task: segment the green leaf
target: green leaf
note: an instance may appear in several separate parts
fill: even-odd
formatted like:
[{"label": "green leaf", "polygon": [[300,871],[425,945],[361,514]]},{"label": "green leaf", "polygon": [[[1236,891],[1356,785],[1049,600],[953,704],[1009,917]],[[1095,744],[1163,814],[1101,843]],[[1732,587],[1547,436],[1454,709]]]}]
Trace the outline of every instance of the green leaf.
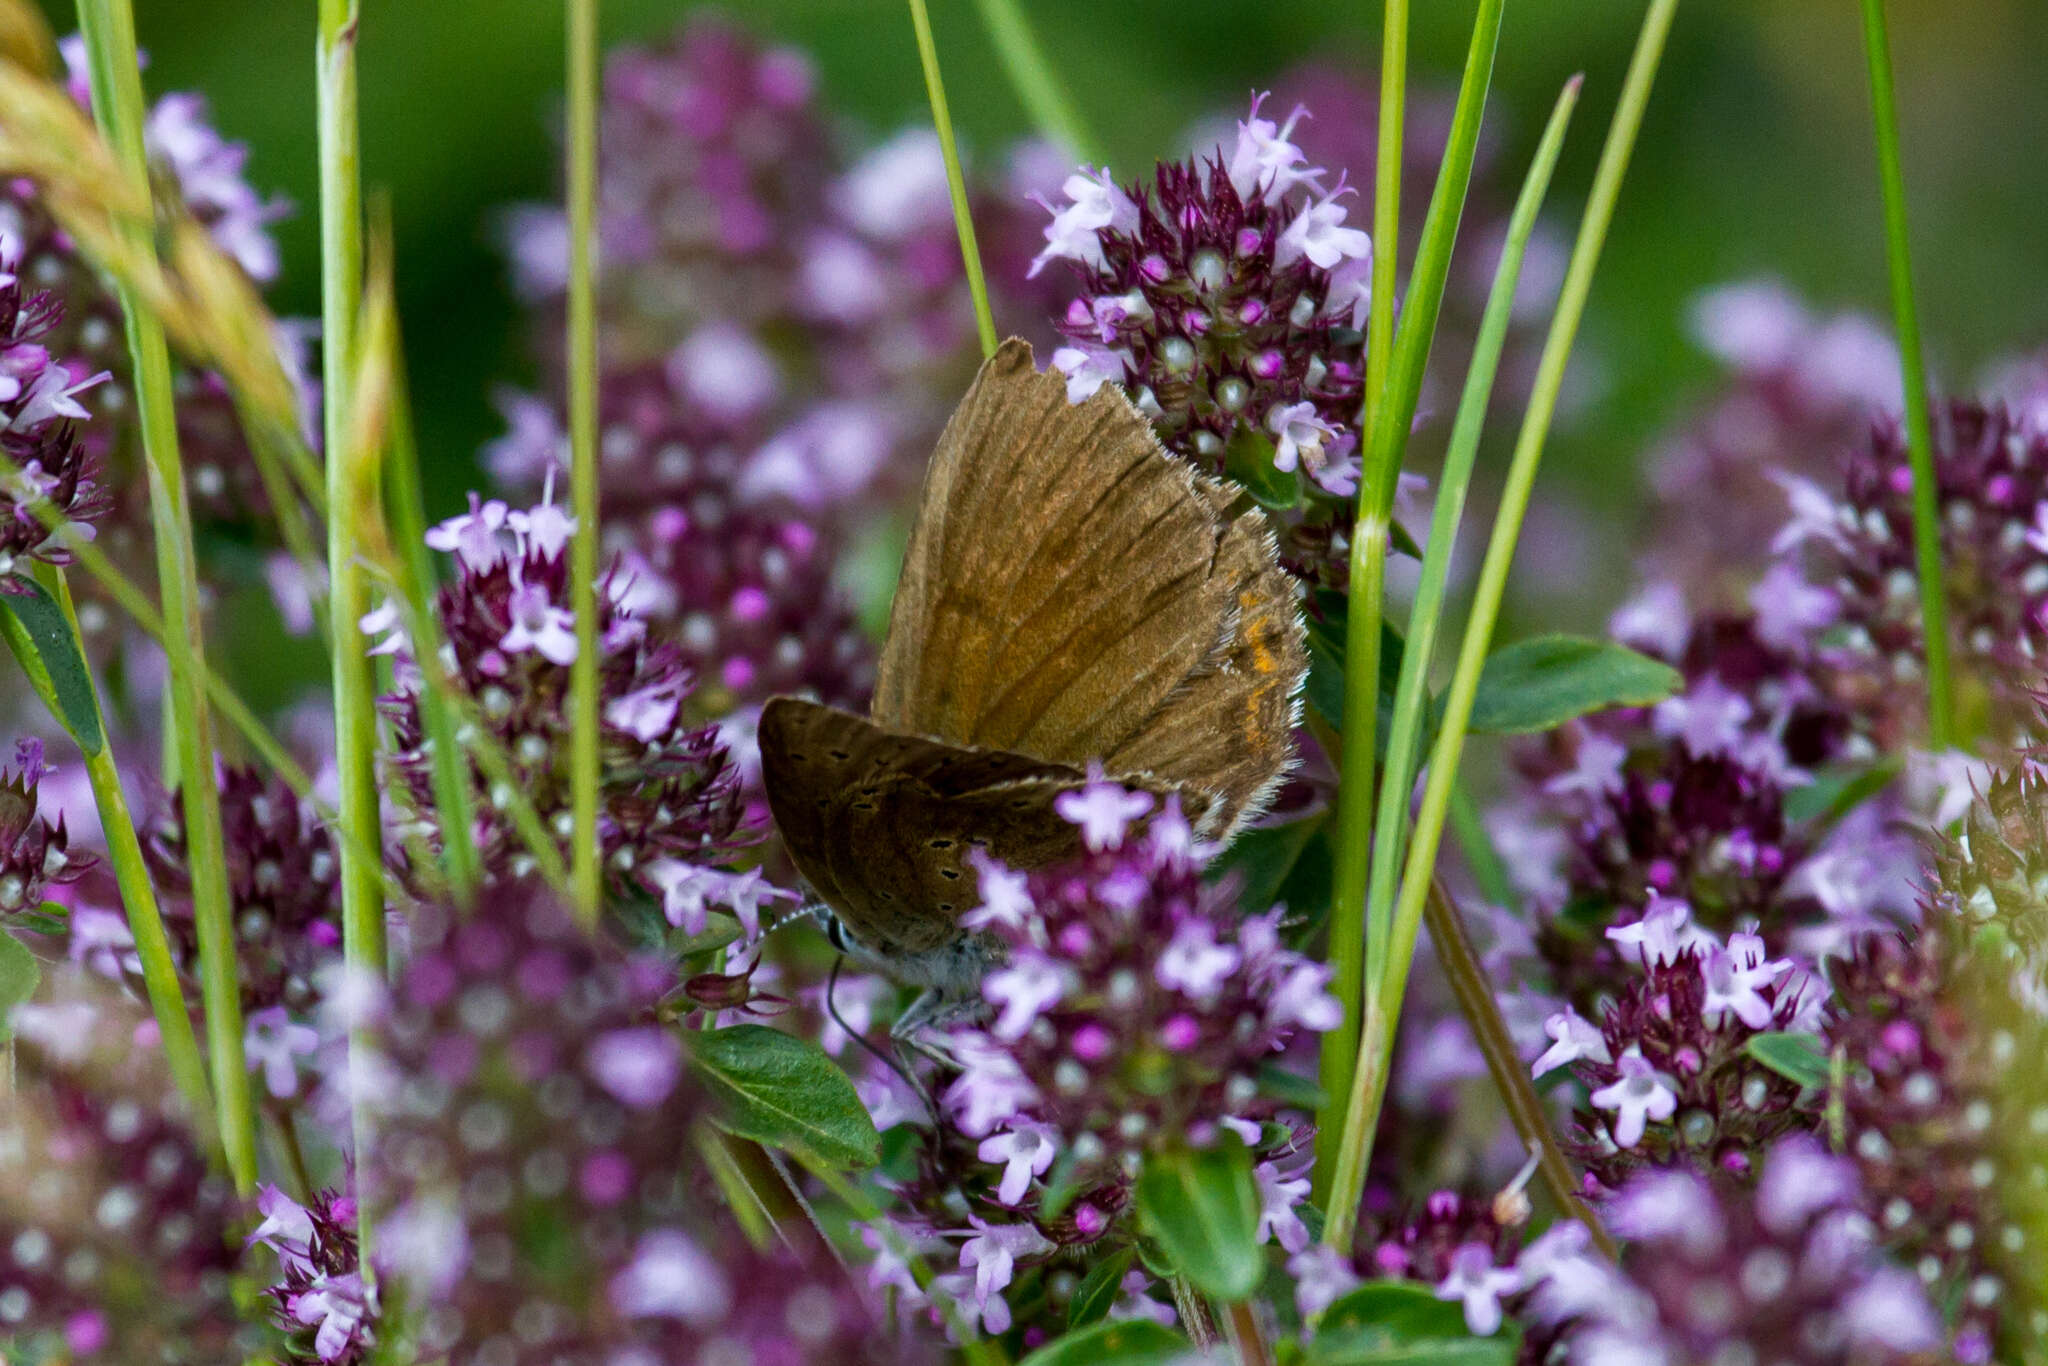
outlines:
[{"label": "green leaf", "polygon": [[1751,1036],[1744,1044],[1744,1051],[1764,1067],[1806,1088],[1823,1090],[1830,1081],[1830,1067],[1824,1040],[1817,1034],[1805,1032],[1767,1032]]},{"label": "green leaf", "polygon": [[1135,1249],[1126,1247],[1095,1265],[1082,1280],[1070,1300],[1068,1312],[1068,1327],[1070,1331],[1084,1328],[1103,1319],[1121,1292],[1121,1282],[1135,1259]]},{"label": "green leaf", "polygon": [[10,935],[0,934],[0,1040],[12,1036],[11,1016],[14,1009],[31,998],[39,985],[41,974],[38,962],[28,949]]},{"label": "green leaf", "polygon": [[1657,702],[1677,691],[1684,681],[1676,669],[1613,642],[1565,635],[1545,635],[1509,644],[1489,656],[1480,677],[1468,727],[1472,733],[1525,734],[1545,731],[1575,717],[1617,706],[1642,706]]},{"label": "green leaf", "polygon": [[1373,1281],[1334,1301],[1318,1321],[1316,1335],[1306,1350],[1310,1366],[1398,1366],[1402,1363],[1432,1366],[1510,1366],[1519,1350],[1518,1336],[1509,1330],[1484,1339],[1469,1335],[1460,1303],[1438,1299],[1428,1287],[1405,1281]]},{"label": "green leaf", "polygon": [[1256,428],[1240,424],[1225,451],[1225,474],[1261,506],[1270,510],[1291,510],[1301,500],[1301,481],[1293,471],[1280,471],[1275,465],[1275,446],[1267,435]]},{"label": "green leaf", "polygon": [[1136,1186],[1137,1205],[1142,1228],[1155,1239],[1178,1270],[1202,1291],[1226,1302],[1244,1299],[1256,1289],[1264,1273],[1265,1257],[1256,1237],[1260,1205],[1249,1150],[1233,1136],[1223,1136],[1210,1149],[1171,1148],[1147,1158]]},{"label": "green leaf", "polygon": [[44,701],[86,755],[98,755],[105,745],[95,693],[88,669],[61,606],[36,581],[17,575],[0,580],[0,631]]},{"label": "green leaf", "polygon": [[1063,1336],[1025,1357],[1019,1366],[1162,1366],[1185,1357],[1193,1349],[1186,1338],[1148,1319],[1117,1322],[1101,1322]]},{"label": "green leaf", "polygon": [[1900,772],[1898,759],[1888,758],[1869,766],[1830,769],[1815,773],[1813,782],[1789,789],[1783,802],[1787,823],[1800,824],[1816,821],[1822,829],[1831,828],[1863,802],[1886,788]]},{"label": "green leaf", "polygon": [[1284,825],[1245,829],[1210,865],[1206,874],[1213,880],[1230,873],[1237,874],[1240,886],[1238,902],[1243,911],[1260,914],[1281,898],[1281,889],[1289,882],[1305,852],[1327,823],[1327,810]]},{"label": "green leaf", "polygon": [[[1344,703],[1344,676],[1347,654],[1346,641],[1347,625],[1345,599],[1342,595],[1324,589],[1315,595],[1317,611],[1307,616],[1307,638],[1310,669],[1304,692],[1309,705],[1332,729],[1341,732]],[[1380,756],[1384,756],[1385,742],[1391,723],[1404,645],[1403,639],[1390,623],[1382,621],[1377,722],[1375,732]],[[1435,708],[1424,730],[1424,745],[1434,730]]]},{"label": "green leaf", "polygon": [[722,1107],[721,1124],[736,1135],[770,1146],[804,1151],[827,1164],[842,1167],[871,1167],[879,1158],[879,1134],[848,1078],[817,1045],[764,1026],[743,1024],[721,1029],[680,1031],[700,1076]]},{"label": "green leaf", "polygon": [[1260,1065],[1254,1076],[1259,1095],[1285,1106],[1313,1113],[1321,1107],[1326,1098],[1322,1088],[1311,1079],[1300,1076],[1276,1063],[1268,1062]]}]

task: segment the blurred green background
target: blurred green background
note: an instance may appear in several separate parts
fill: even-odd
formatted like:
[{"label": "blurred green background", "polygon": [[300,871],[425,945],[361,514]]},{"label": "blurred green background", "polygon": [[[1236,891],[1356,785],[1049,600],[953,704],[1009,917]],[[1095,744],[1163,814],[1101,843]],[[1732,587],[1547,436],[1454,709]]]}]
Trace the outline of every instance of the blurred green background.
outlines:
[{"label": "blurred green background", "polygon": [[[1682,7],[1599,278],[1585,335],[1602,368],[1599,406],[1552,447],[1545,478],[1577,489],[1596,511],[1625,514],[1634,484],[1623,477],[1649,436],[1713,375],[1683,332],[1684,304],[1700,288],[1738,276],[1772,272],[1819,303],[1885,309],[1885,275],[1857,6],[1854,0],[1692,0]],[[435,508],[458,502],[477,446],[501,427],[487,397],[492,382],[531,377],[490,224],[497,206],[558,192],[553,130],[560,112],[561,6],[548,0],[364,0],[360,59],[366,180],[389,192],[396,226],[401,300]],[[1891,0],[1918,276],[1936,373],[1965,384],[1988,357],[2048,341],[2048,5],[2039,0]],[[1198,116],[1238,108],[1249,89],[1311,56],[1374,68],[1379,7],[1305,0],[1026,0],[1045,47],[1124,177],[1180,144]],[[273,301],[284,314],[317,313],[312,0],[138,0],[151,91],[203,90],[224,133],[252,144],[251,181],[293,197],[299,211],[279,228],[287,264]],[[1560,82],[1583,69],[1587,92],[1553,201],[1563,223],[1575,216],[1644,6],[1641,0],[1517,0],[1508,6],[1490,120],[1512,167],[1521,165]],[[879,134],[926,115],[907,10],[892,0],[754,0],[724,7],[754,29],[815,54],[827,105]],[[968,0],[932,0],[954,110],[970,144],[992,151],[1027,129]],[[1473,9],[1470,0],[1426,0],[1415,7],[1412,59],[1416,85],[1454,86]],[[695,7],[672,0],[605,0],[607,42],[660,35]],[[75,25],[68,4],[47,4],[60,32]]]}]

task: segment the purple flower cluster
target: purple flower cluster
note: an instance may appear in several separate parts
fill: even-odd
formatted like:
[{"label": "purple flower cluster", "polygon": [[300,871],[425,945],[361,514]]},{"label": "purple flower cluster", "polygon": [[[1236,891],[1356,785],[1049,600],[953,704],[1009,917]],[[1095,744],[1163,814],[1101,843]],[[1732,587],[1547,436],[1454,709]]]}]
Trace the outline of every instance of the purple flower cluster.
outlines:
[{"label": "purple flower cluster", "polygon": [[[598,836],[607,874],[615,887],[639,886],[662,894],[671,923],[699,922],[707,896],[728,905],[772,893],[728,888],[728,876],[713,869],[751,836],[741,823],[739,776],[714,726],[692,724],[684,710],[696,682],[677,645],[630,610],[634,580],[616,565],[598,583],[602,769]],[[566,851],[569,831],[570,675],[579,644],[568,600],[568,542],[574,520],[549,501],[521,511],[473,496],[471,510],[428,532],[428,545],[453,554],[456,576],[439,593],[436,609],[454,675],[509,758],[515,780]],[[392,759],[418,812],[432,816],[432,768],[419,713],[418,679],[387,703],[397,731]],[[481,801],[472,838],[492,874],[524,876],[532,859],[504,808],[511,795],[489,783],[477,769]],[[395,627],[395,615],[375,614],[374,629]],[[398,650],[404,642],[395,635],[376,648]]]},{"label": "purple flower cluster", "polygon": [[896,1361],[907,1345],[881,1327],[835,1265],[812,1266],[791,1254],[755,1252],[695,1186],[698,1165],[681,1157],[704,1116],[679,1038],[656,1019],[656,1002],[673,978],[663,961],[620,957],[579,930],[563,908],[530,886],[501,886],[488,915],[457,921],[423,911],[413,954],[382,1013],[378,1142],[358,1168],[363,1197],[378,1211],[376,1257],[382,1283],[417,1309],[422,1351],[458,1366],[519,1366],[567,1359],[682,1366],[726,1353],[748,1361]]},{"label": "purple flower cluster", "polygon": [[43,1342],[62,1359],[193,1362],[241,1359],[229,1277],[237,1262],[232,1229],[239,1213],[232,1190],[210,1164],[166,1082],[166,1068],[149,1019],[82,976],[67,975],[37,1003],[16,1008],[11,1020],[16,1060],[15,1087],[0,1117],[0,1322],[23,1343]]},{"label": "purple flower cluster", "polygon": [[1625,1362],[1699,1363],[1768,1360],[1824,1366],[1871,1366],[1917,1360],[1940,1344],[1939,1320],[1912,1275],[1881,1260],[1871,1224],[1860,1211],[1861,1195],[1853,1163],[1827,1154],[1813,1139],[1797,1135],[1763,1153],[1755,1186],[1682,1168],[1658,1169],[1636,1176],[1605,1208],[1610,1229],[1629,1244],[1619,1270],[1587,1254],[1559,1259],[1535,1294],[1533,1308],[1539,1319],[1566,1324],[1567,1360],[1587,1366],[1613,1366]]},{"label": "purple flower cluster", "polygon": [[38,814],[38,787],[48,769],[44,761],[44,747],[40,739],[19,740],[12,771],[0,767],[0,920],[10,920],[37,911],[52,886],[76,881],[97,861],[91,854],[72,851],[63,816],[54,823]]},{"label": "purple flower cluster", "polygon": [[1819,1023],[1823,999],[1819,984],[1787,958],[1772,959],[1757,934],[1737,931],[1725,942],[1692,922],[1685,903],[1658,899],[1636,920],[1606,933],[1641,970],[1602,1003],[1597,1025],[1568,1006],[1544,1023],[1551,1044],[1532,1066],[1538,1077],[1568,1064],[1588,1092],[1588,1106],[1579,1111],[1579,1152],[1592,1194],[1614,1190],[1641,1167],[1686,1164],[1746,1176],[1755,1156],[1783,1134],[1812,1128],[1813,1108],[1799,1106],[1803,1088],[1753,1057],[1747,1045],[1760,1034],[1810,1030]]},{"label": "purple flower cluster", "polygon": [[285,1366],[364,1366],[377,1342],[380,1313],[378,1295],[362,1274],[356,1231],[357,1213],[355,1197],[330,1189],[318,1190],[303,1207],[274,1186],[264,1186],[256,1202],[264,1220],[249,1237],[250,1244],[263,1243],[277,1256],[280,1279],[266,1290],[274,1301],[273,1323],[287,1335]]},{"label": "purple flower cluster", "polygon": [[[111,509],[111,498],[101,482],[98,465],[79,442],[73,423],[89,416],[76,395],[107,377],[102,373],[82,378],[51,350],[66,310],[62,298],[47,290],[33,290],[25,279],[22,243],[13,233],[0,227],[0,451],[8,465],[0,470],[0,576],[11,574],[32,558],[63,565],[71,560],[68,538],[93,539],[96,522]],[[60,529],[53,531],[47,519],[53,514]]]},{"label": "purple flower cluster", "polygon": [[[2033,694],[2043,681],[2042,655],[2048,644],[2048,431],[2032,430],[2004,406],[1957,400],[1936,412],[1935,465],[1945,583],[1956,664],[1995,743],[2018,741],[2036,713]],[[1886,751],[1894,751],[1919,735],[1925,664],[1913,545],[1912,479],[1903,432],[1897,420],[1883,420],[1850,453],[1840,498],[1812,484],[1788,481],[1794,513],[1775,543],[1786,564],[1803,573],[1816,628],[1827,628],[1820,650],[1826,684]]]},{"label": "purple flower cluster", "polygon": [[1025,876],[990,862],[981,871],[981,904],[963,922],[1000,942],[1006,958],[981,984],[992,1017],[984,1028],[958,1029],[950,1042],[964,1069],[945,1094],[947,1109],[969,1136],[1017,1135],[1012,1147],[1041,1155],[1029,1134],[1074,1153],[1083,1164],[1134,1169],[1153,1146],[1181,1141],[1207,1142],[1221,1122],[1260,1116],[1258,1072],[1298,1031],[1336,1028],[1341,1009],[1326,989],[1328,969],[1281,944],[1279,911],[1240,917],[1230,888],[1203,881],[1204,855],[1172,798],[1136,833],[1130,825],[1152,811],[1153,797],[1099,779],[1059,800],[1060,813],[1079,827],[1088,850],[1078,861]]},{"label": "purple flower cluster", "polygon": [[1290,557],[1319,556],[1306,572],[1332,574],[1343,560],[1342,534],[1328,527],[1331,499],[1356,492],[1358,470],[1357,415],[1363,383],[1363,321],[1369,293],[1371,242],[1364,230],[1346,225],[1345,186],[1323,187],[1324,175],[1290,139],[1295,114],[1284,127],[1260,115],[1256,100],[1229,150],[1218,146],[1207,159],[1160,164],[1151,185],[1118,186],[1107,171],[1078,171],[1067,179],[1033,272],[1053,261],[1069,262],[1081,288],[1060,322],[1070,343],[1053,354],[1076,402],[1106,382],[1124,385],[1168,448],[1208,470],[1265,484],[1278,476],[1315,529],[1289,532]]},{"label": "purple flower cluster", "polygon": [[1875,938],[1835,969],[1836,1013],[1825,1035],[1844,1072],[1838,1104],[1848,1151],[1860,1169],[1870,1213],[1886,1246],[1917,1275],[1948,1314],[1951,1351],[1957,1361],[1972,1364],[2027,1356],[2019,1347],[2048,1315],[2038,1234],[2048,1210],[2048,1177],[2037,1144],[2048,1119],[2048,1090],[2025,1060],[2048,1048],[2048,1022],[2002,956],[1971,947],[1972,924],[1938,901],[1921,934]]}]

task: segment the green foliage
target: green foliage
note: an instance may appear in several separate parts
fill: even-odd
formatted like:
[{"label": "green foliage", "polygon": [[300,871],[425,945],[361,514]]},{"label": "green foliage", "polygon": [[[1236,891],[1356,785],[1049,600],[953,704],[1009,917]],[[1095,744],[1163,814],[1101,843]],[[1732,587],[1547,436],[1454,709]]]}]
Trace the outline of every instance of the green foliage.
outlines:
[{"label": "green foliage", "polygon": [[1142,1319],[1122,1322],[1101,1322],[1064,1336],[1025,1357],[1019,1366],[1162,1366],[1187,1358],[1192,1346],[1183,1336],[1154,1322]]},{"label": "green foliage", "polygon": [[1084,1328],[1104,1318],[1120,1292],[1122,1280],[1135,1260],[1135,1249],[1126,1248],[1112,1254],[1092,1267],[1077,1287],[1069,1303],[1068,1322],[1070,1331]]},{"label": "green foliage", "polygon": [[1664,699],[1682,687],[1683,679],[1676,669],[1613,642],[1560,634],[1537,636],[1498,649],[1486,659],[1472,707],[1468,730],[1486,734],[1529,734],[1548,730],[1573,718],[1617,706],[1645,706]]},{"label": "green foliage", "polygon": [[1233,1136],[1224,1136],[1206,1150],[1178,1146],[1148,1157],[1137,1182],[1136,1197],[1141,1226],[1170,1260],[1174,1268],[1205,1293],[1226,1301],[1243,1300],[1256,1289],[1264,1273],[1265,1257],[1256,1237],[1260,1204],[1249,1150]]},{"label": "green foliage", "polygon": [[17,574],[0,581],[0,631],[45,703],[87,756],[98,754],[105,744],[93,686],[87,667],[61,606],[37,582]]},{"label": "green foliage", "polygon": [[1824,1042],[1818,1034],[1803,1032],[1771,1032],[1754,1035],[1744,1043],[1744,1051],[1764,1067],[1806,1088],[1819,1089],[1828,1085],[1830,1074],[1830,1066]]},{"label": "green foliage", "polygon": [[1337,1300],[1323,1314],[1305,1354],[1310,1366],[1401,1366],[1405,1363],[1434,1366],[1507,1366],[1515,1360],[1520,1341],[1511,1328],[1488,1338],[1473,1337],[1467,1329],[1460,1304],[1438,1299],[1429,1288],[1412,1282],[1387,1280],[1368,1283]]},{"label": "green foliage", "polygon": [[32,997],[41,981],[40,966],[31,952],[11,935],[0,934],[0,1039],[12,1037],[11,1016],[14,1009]]},{"label": "green foliage", "polygon": [[848,1078],[817,1044],[759,1025],[743,1024],[709,1031],[685,1030],[680,1032],[706,1088],[721,1103],[720,1123],[730,1132],[769,1146],[802,1152],[826,1164],[842,1168],[874,1166],[879,1157],[879,1135]]}]

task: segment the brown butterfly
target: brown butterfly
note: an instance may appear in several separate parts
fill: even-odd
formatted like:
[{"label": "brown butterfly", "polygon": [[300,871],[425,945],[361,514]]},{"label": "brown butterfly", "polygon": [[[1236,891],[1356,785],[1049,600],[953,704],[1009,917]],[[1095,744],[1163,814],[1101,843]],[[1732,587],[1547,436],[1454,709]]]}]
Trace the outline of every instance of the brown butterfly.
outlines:
[{"label": "brown butterfly", "polygon": [[1039,374],[1028,344],[1011,338],[987,361],[943,432],[925,479],[866,718],[793,697],[770,699],[758,730],[768,802],[793,861],[850,937],[857,956],[905,981],[963,994],[978,980],[988,952],[957,920],[979,902],[973,849],[1020,870],[1042,867],[1079,852],[1078,830],[1055,810],[1055,799],[1086,784],[1091,763],[1120,784],[1178,798],[1200,834],[1222,840],[1263,807],[1288,767],[1307,660],[1293,582],[1277,563],[1274,534],[1259,510],[1231,511],[1239,495],[1162,450],[1145,418],[1112,386],[1072,406],[1059,373]]}]

